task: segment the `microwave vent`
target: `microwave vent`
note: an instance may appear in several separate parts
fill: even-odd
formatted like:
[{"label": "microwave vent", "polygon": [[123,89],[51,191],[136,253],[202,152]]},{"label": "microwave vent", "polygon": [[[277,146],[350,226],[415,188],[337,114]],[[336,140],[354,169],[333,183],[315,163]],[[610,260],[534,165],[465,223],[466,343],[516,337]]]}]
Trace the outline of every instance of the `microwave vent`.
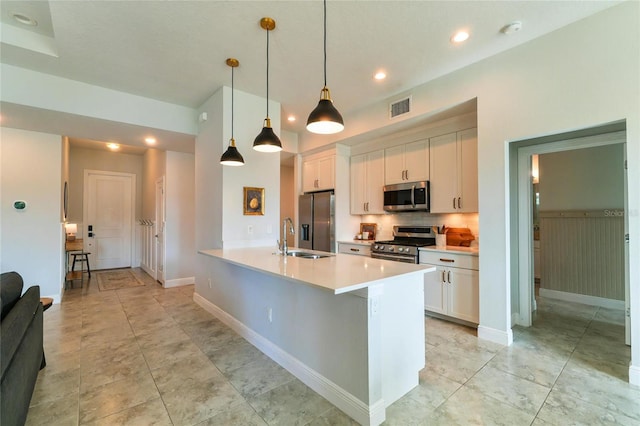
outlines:
[{"label": "microwave vent", "polygon": [[390,118],[394,118],[399,116],[410,112],[411,108],[411,96],[410,96],[392,103],[390,103],[389,108],[389,112]]}]

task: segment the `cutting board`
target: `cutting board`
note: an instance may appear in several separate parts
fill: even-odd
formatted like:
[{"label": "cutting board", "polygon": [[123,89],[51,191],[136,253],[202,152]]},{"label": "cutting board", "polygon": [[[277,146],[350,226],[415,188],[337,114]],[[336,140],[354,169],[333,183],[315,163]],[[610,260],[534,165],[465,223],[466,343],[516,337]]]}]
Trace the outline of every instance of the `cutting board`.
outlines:
[{"label": "cutting board", "polygon": [[447,245],[454,246],[462,246],[469,247],[472,241],[476,239],[469,228],[447,228],[446,231],[447,241]]}]

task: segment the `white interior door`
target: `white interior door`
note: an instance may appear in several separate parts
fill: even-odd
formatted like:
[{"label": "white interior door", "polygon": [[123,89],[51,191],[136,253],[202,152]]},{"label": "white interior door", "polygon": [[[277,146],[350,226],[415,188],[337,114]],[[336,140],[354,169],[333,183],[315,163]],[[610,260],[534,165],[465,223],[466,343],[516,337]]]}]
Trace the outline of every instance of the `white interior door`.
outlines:
[{"label": "white interior door", "polygon": [[84,249],[91,253],[90,260],[92,270],[131,267],[132,263],[133,219],[134,215],[135,175],[123,173],[85,170],[84,179]]},{"label": "white interior door", "polygon": [[164,176],[156,181],[155,200],[156,200],[155,211],[155,233],[156,275],[156,280],[164,284],[164,251],[164,239],[165,217],[165,203]]}]

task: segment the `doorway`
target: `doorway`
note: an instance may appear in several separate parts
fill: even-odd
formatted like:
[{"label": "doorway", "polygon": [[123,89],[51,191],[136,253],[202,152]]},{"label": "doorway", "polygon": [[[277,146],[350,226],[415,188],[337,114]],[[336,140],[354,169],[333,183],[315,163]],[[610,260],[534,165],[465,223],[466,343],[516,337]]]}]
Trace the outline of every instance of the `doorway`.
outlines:
[{"label": "doorway", "polygon": [[154,250],[155,256],[155,271],[154,278],[163,285],[165,280],[164,273],[164,255],[165,251],[164,242],[165,218],[165,201],[164,176],[156,180],[155,187],[155,232],[154,236],[155,244]]},{"label": "doorway", "polygon": [[136,178],[134,174],[92,170],[84,170],[84,197],[83,216],[84,250],[89,253],[91,267],[96,270],[131,267],[133,263],[133,257],[134,226],[133,222],[135,214],[134,208]]},{"label": "doorway", "polygon": [[[616,144],[625,144],[626,134],[624,121],[597,129],[588,129],[584,131],[514,143],[510,149],[511,157],[512,194],[516,194],[511,203],[514,228],[512,234],[512,256],[512,282],[517,282],[517,289],[514,288],[517,300],[512,299],[513,323],[529,327],[532,323],[532,312],[535,308],[533,250],[533,195],[531,178],[532,166],[532,156],[536,154],[544,154]],[[629,308],[629,278],[628,245],[624,243],[624,268],[625,306]],[[623,181],[624,205],[624,234],[628,233],[627,194],[626,169]],[[627,345],[630,341],[630,317],[625,315],[625,330]]]}]

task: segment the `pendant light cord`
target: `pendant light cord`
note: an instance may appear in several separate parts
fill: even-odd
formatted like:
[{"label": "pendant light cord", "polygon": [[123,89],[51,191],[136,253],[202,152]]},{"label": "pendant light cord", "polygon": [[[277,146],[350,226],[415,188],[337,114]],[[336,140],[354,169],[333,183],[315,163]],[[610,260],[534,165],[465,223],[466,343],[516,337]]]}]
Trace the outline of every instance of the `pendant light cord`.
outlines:
[{"label": "pendant light cord", "polygon": [[231,67],[232,71],[232,111],[231,118],[232,132],[231,137],[233,141],[234,137],[234,68],[233,66]]},{"label": "pendant light cord", "polygon": [[266,50],[267,54],[267,59],[266,63],[267,63],[266,77],[267,77],[266,87],[267,109],[266,107],[267,114],[267,118],[269,118],[269,34],[270,30],[268,28],[267,30],[267,46]]},{"label": "pendant light cord", "polygon": [[327,85],[327,27],[326,6],[326,0],[324,0],[324,54],[324,87],[328,86]]}]

